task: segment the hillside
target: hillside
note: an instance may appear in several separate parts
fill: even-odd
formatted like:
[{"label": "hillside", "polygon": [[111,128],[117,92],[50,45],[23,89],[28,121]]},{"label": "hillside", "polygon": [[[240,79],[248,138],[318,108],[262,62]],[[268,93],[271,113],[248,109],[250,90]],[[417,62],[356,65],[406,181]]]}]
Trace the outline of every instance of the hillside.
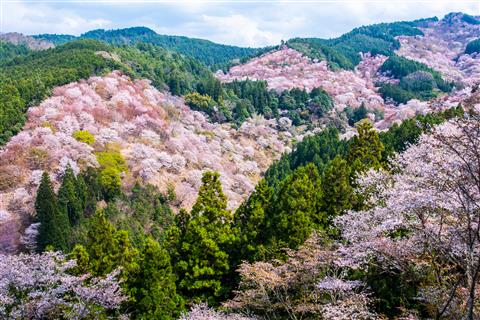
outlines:
[{"label": "hillside", "polygon": [[33,36],[34,38],[52,42],[56,45],[61,44],[78,39],[94,39],[103,41],[117,46],[126,45],[134,45],[139,42],[154,44],[163,48],[177,52],[186,56],[195,58],[202,62],[206,65],[215,68],[223,67],[229,65],[230,63],[255,54],[260,49],[248,48],[218,44],[207,40],[191,38],[180,36],[160,35],[148,28],[144,27],[133,27],[131,28],[112,30],[106,30],[100,29],[87,32],[78,37],[67,35],[55,35],[45,34]]},{"label": "hillside", "polygon": [[[158,91],[150,85],[148,80],[133,81],[116,71],[104,77],[97,77],[55,88],[52,97],[44,101],[37,107],[29,108],[29,118],[23,130],[10,141],[0,153],[0,172],[2,183],[0,191],[0,214],[2,241],[2,251],[11,251],[17,248],[19,239],[17,231],[23,221],[33,214],[33,195],[43,170],[49,171],[54,182],[59,180],[68,163],[76,170],[85,169],[89,166],[98,167],[96,152],[114,149],[122,154],[128,166],[128,174],[122,178],[124,187],[129,190],[138,179],[143,184],[153,184],[166,193],[168,186],[173,186],[177,197],[177,207],[190,208],[195,200],[202,174],[206,169],[221,172],[223,186],[230,201],[229,208],[235,208],[252,191],[261,174],[276,157],[287,151],[294,136],[289,132],[278,132],[275,121],[267,121],[260,118],[245,123],[237,130],[228,125],[212,124],[200,112],[192,111],[184,104],[183,99]],[[95,142],[91,145],[75,140],[74,133],[84,130],[92,134]]]}]

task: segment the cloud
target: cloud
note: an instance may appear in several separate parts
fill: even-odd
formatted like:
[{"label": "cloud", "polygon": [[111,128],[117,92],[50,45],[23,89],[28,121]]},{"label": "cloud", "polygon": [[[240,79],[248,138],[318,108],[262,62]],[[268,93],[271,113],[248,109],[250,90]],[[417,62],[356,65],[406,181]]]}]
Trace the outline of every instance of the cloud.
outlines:
[{"label": "cloud", "polygon": [[257,47],[269,45],[273,43],[278,43],[283,38],[281,33],[260,28],[259,22],[239,14],[233,14],[228,16],[222,16],[202,15],[201,20],[195,23],[202,25],[202,28],[210,29],[211,33],[210,38],[216,42],[233,44],[243,46]]},{"label": "cloud", "polygon": [[78,14],[71,10],[53,8],[45,4],[37,3],[10,2],[3,5],[3,28],[5,32],[15,31],[27,34],[53,33],[72,34],[79,34],[86,30],[109,27],[112,23],[110,20],[99,17],[85,17]]},{"label": "cloud", "polygon": [[458,11],[479,15],[480,11],[477,0],[446,1],[442,0],[382,0],[330,0],[285,2],[265,1],[256,2],[252,1],[191,0],[184,0],[174,3],[169,0],[159,3],[149,1],[120,0],[120,2],[109,1],[89,2],[20,2],[4,3],[4,31],[16,31],[28,34],[49,33],[62,33],[79,34],[95,28],[122,28],[143,25],[152,28],[160,33],[203,38],[222,43],[245,46],[261,46],[278,44],[281,39],[285,40],[294,37],[336,37],[356,27],[374,23],[407,20],[436,16],[441,17],[449,12]]}]

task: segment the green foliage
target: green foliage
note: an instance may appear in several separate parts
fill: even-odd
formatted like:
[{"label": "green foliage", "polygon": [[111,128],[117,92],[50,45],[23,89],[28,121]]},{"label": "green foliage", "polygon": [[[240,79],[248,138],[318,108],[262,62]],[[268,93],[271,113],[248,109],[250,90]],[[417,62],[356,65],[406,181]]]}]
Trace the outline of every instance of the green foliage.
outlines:
[{"label": "green foliage", "polygon": [[103,210],[98,210],[90,219],[88,223],[89,226],[87,240],[85,244],[85,248],[88,255],[88,264],[90,272],[94,275],[105,275],[111,272],[117,268],[122,266],[122,279],[128,279],[128,274],[136,268],[138,252],[132,245],[126,231],[117,231],[105,216]]},{"label": "green foliage", "polygon": [[158,191],[155,186],[149,185],[143,186],[137,183],[132,189],[129,194],[124,194],[108,204],[106,212],[112,224],[118,229],[127,230],[134,245],[140,246],[144,240],[145,234],[160,242],[165,241],[165,231],[174,224],[174,214],[169,205],[169,199]]},{"label": "green foliage", "polygon": [[97,160],[100,165],[101,169],[98,176],[98,182],[104,197],[107,200],[111,200],[118,196],[121,192],[121,173],[123,172],[128,173],[128,167],[124,158],[118,151],[104,151],[102,152],[97,152],[95,153]]},{"label": "green foliage", "polygon": [[225,278],[229,271],[229,253],[234,240],[233,232],[231,228],[232,214],[226,209],[227,200],[221,188],[220,177],[218,173],[206,172],[203,176],[197,200],[189,215],[185,213],[180,213],[176,229],[173,233],[177,237],[174,242],[175,252],[173,261],[178,277],[178,287],[182,294],[190,301],[205,301],[211,304],[219,303],[219,299],[224,298],[228,288],[228,279]]},{"label": "green foliage", "polygon": [[[123,46],[113,49],[128,66],[129,73],[138,77],[150,79],[153,85],[160,90],[165,90],[167,87],[175,95],[182,95],[197,90],[197,87],[216,80],[208,68],[193,58],[183,56],[174,52],[168,51],[161,47],[146,43],[139,43],[133,46]],[[207,94],[213,95],[212,88],[205,85]]]},{"label": "green foliage", "polygon": [[248,79],[243,81],[232,81],[234,82],[223,84],[228,96],[234,105],[232,112],[233,116],[237,123],[241,123],[247,118],[255,114],[261,114],[268,118],[271,118],[278,115],[278,98],[276,92],[267,88],[267,83],[264,81],[253,81]]},{"label": "green foliage", "polygon": [[208,115],[212,115],[215,113],[217,105],[215,101],[209,96],[207,95],[203,95],[196,92],[192,93],[190,93],[186,95],[185,96],[185,103],[190,106],[193,110],[201,111],[207,113]]},{"label": "green foliage", "polygon": [[327,220],[325,213],[321,211],[322,189],[319,175],[315,165],[309,164],[304,167],[300,167],[297,169],[281,183],[273,210],[269,211],[267,219],[267,229],[269,233],[269,244],[275,248],[298,248],[307,238],[315,228],[325,228]]},{"label": "green foliage", "polygon": [[277,161],[272,164],[267,170],[265,174],[265,178],[269,185],[277,189],[279,183],[297,168],[312,162],[317,168],[319,174],[323,174],[324,170],[328,167],[329,162],[338,155],[344,156],[346,153],[348,143],[344,140],[339,140],[339,133],[336,128],[330,127],[315,135],[303,138],[303,141],[295,145],[291,153],[284,155]]},{"label": "green foliage", "polygon": [[68,42],[76,40],[76,37],[72,35],[60,34],[40,34],[38,35],[33,35],[32,37],[36,39],[45,40],[50,42],[57,46],[64,44]]},{"label": "green foliage", "polygon": [[10,137],[20,131],[26,119],[26,115],[24,114],[25,108],[25,102],[16,86],[10,82],[1,83],[0,81],[0,145],[4,144]]},{"label": "green foliage", "polygon": [[267,210],[272,206],[273,194],[273,190],[263,178],[257,185],[255,189],[250,196],[236,211],[234,217],[234,230],[237,241],[235,246],[232,265],[237,266],[244,260],[252,262],[258,260],[265,260],[264,249],[267,238],[264,231],[267,230],[266,224]]},{"label": "green foliage", "polygon": [[422,63],[415,61],[396,55],[392,55],[381,66],[380,71],[400,80],[400,84],[396,85],[381,83],[379,91],[384,98],[389,98],[398,103],[404,103],[413,98],[424,100],[428,100],[436,96],[438,90],[445,92],[450,92],[453,87],[453,83],[448,82],[443,79],[440,73]]},{"label": "green foliage", "polygon": [[330,163],[328,167],[325,171],[322,177],[322,192],[323,196],[322,203],[322,211],[326,213],[331,224],[334,218],[340,215],[346,211],[352,208],[353,188],[350,183],[351,171],[350,167],[347,162],[339,156],[336,156]]},{"label": "green foliage", "polygon": [[27,46],[23,45],[15,45],[11,43],[4,41],[0,41],[0,65],[16,57],[20,56],[24,56],[30,53],[30,51]]},{"label": "green foliage", "polygon": [[110,167],[101,170],[98,177],[99,184],[101,188],[103,196],[106,200],[112,200],[116,197],[121,193],[121,181],[120,172],[114,168]]},{"label": "green foliage", "polygon": [[116,151],[104,151],[102,152],[96,152],[95,154],[98,162],[102,168],[112,168],[119,172],[128,172],[128,167],[124,158],[121,153],[120,153]]},{"label": "green foliage", "polygon": [[84,246],[79,244],[76,244],[70,254],[70,258],[76,260],[76,266],[71,271],[75,274],[79,275],[84,274],[91,272],[90,267],[90,258],[88,253]]},{"label": "green foliage", "polygon": [[226,92],[225,97],[226,103],[231,105],[233,119],[237,124],[241,124],[245,119],[259,113],[267,118],[279,117],[280,110],[289,110],[286,116],[290,118],[294,125],[298,125],[311,122],[313,116],[319,118],[333,108],[333,101],[326,91],[320,88],[314,88],[309,94],[303,89],[294,88],[290,90],[286,90],[279,94],[273,90],[268,89],[266,81],[253,81],[248,79],[243,81],[235,81],[223,85]]},{"label": "green foliage", "polygon": [[127,282],[127,286],[130,290],[132,301],[131,305],[132,315],[134,319],[147,319],[172,320],[177,318],[183,309],[183,302],[181,297],[176,293],[175,276],[173,273],[168,252],[152,239],[147,237],[144,242],[140,250],[138,261],[138,267],[135,272],[129,275]]},{"label": "green foliage", "polygon": [[403,103],[407,103],[410,100],[415,98],[415,94],[409,91],[402,89],[400,86],[387,83],[381,83],[380,86],[379,92],[385,100],[386,99],[390,99],[399,104]]},{"label": "green foliage", "polygon": [[462,21],[463,21],[469,24],[476,25],[480,25],[480,20],[479,20],[475,17],[465,13],[463,14],[462,15]]},{"label": "green foliage", "polygon": [[[83,217],[83,202],[81,198],[83,192],[81,182],[78,186],[77,180],[73,171],[69,164],[64,173],[63,178],[62,184],[58,192],[58,207],[62,214],[67,215],[71,226],[77,225]],[[76,195],[78,191],[80,194]]]},{"label": "green foliage", "polygon": [[132,45],[140,42],[152,44],[170,50],[177,52],[183,55],[195,58],[214,69],[229,63],[233,60],[238,59],[255,54],[260,49],[246,48],[217,44],[207,40],[190,38],[181,36],[175,36],[159,35],[152,30],[145,27],[133,27],[124,29],[106,31],[101,29],[90,31],[81,35],[81,38],[88,38],[100,40],[116,45]]},{"label": "green foliage", "polygon": [[479,53],[480,51],[480,38],[478,39],[472,40],[472,41],[468,43],[465,50],[465,54]]},{"label": "green foliage", "polygon": [[92,145],[94,144],[95,140],[94,136],[88,131],[86,130],[81,130],[73,133],[73,137],[77,140],[81,142],[83,142],[87,144]]},{"label": "green foliage", "polygon": [[378,169],[381,167],[381,159],[384,146],[380,140],[377,132],[369,121],[364,121],[359,123],[357,127],[358,135],[354,136],[348,150],[348,161],[351,166],[354,173],[363,172],[371,168]]},{"label": "green foliage", "polygon": [[368,111],[364,103],[362,101],[362,104],[357,108],[353,109],[349,107],[345,108],[345,112],[347,116],[348,122],[349,125],[352,126],[359,121],[366,118],[368,113]]},{"label": "green foliage", "polygon": [[59,211],[56,198],[48,173],[44,172],[38,189],[35,203],[36,217],[37,221],[40,222],[39,233],[37,237],[37,247],[40,252],[44,251],[47,246],[51,246],[56,250],[66,251],[69,246],[70,226],[67,214],[62,210]]}]

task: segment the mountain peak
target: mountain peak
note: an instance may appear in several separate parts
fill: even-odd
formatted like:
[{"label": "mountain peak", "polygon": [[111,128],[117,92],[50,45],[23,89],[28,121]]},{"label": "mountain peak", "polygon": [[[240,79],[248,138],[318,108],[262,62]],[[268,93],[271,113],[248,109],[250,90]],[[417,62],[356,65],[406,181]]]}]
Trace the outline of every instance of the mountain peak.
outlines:
[{"label": "mountain peak", "polygon": [[444,16],[442,20],[442,22],[452,25],[455,24],[469,24],[476,25],[480,24],[480,18],[477,16],[473,16],[465,13],[459,12],[451,12]]}]

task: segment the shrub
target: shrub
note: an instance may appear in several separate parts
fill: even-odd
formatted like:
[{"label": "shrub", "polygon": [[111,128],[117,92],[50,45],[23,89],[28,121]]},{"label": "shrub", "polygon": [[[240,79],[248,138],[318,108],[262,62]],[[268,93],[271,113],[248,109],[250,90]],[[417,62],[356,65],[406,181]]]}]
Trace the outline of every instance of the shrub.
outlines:
[{"label": "shrub", "polygon": [[126,162],[123,156],[117,151],[105,151],[101,152],[97,152],[96,155],[97,160],[101,167],[101,170],[98,177],[98,182],[102,191],[103,197],[107,200],[111,200],[120,194],[121,188],[121,178],[120,174],[123,172],[128,173],[128,168]]},{"label": "shrub", "polygon": [[85,143],[92,146],[95,141],[93,134],[86,130],[81,130],[73,133],[73,137],[78,141]]},{"label": "shrub", "polygon": [[112,168],[116,170],[118,172],[128,172],[128,167],[124,158],[119,152],[113,151],[105,151],[101,152],[96,152],[96,157],[98,162],[102,168],[103,169]]},{"label": "shrub", "polygon": [[201,111],[206,113],[210,115],[215,111],[214,108],[216,104],[214,100],[208,95],[202,95],[198,93],[194,92],[195,93],[190,93],[186,95],[185,96],[185,103],[189,106],[194,110]]}]

